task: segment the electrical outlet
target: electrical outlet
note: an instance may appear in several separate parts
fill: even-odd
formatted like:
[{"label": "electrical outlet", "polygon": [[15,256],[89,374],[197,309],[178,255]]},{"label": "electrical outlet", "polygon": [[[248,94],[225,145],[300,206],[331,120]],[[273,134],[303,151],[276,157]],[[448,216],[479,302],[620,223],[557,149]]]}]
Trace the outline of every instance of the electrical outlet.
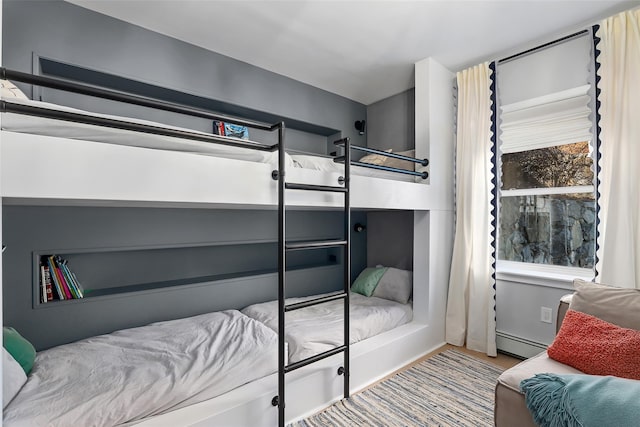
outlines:
[{"label": "electrical outlet", "polygon": [[541,307],[541,312],[540,321],[546,323],[552,323],[552,309],[548,307]]}]

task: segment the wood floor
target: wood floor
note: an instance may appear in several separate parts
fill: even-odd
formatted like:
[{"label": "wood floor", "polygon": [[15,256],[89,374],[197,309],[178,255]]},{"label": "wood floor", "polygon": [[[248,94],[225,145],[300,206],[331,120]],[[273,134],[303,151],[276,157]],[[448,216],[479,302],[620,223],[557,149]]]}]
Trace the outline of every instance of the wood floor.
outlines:
[{"label": "wood floor", "polygon": [[460,347],[449,344],[446,344],[433,352],[420,359],[417,363],[445,350],[454,349],[490,363],[497,365],[505,369],[511,368],[523,360],[502,353],[498,353],[497,357],[491,357],[486,355],[486,354],[470,350],[465,347]]},{"label": "wood floor", "polygon": [[486,355],[486,354],[470,350],[465,347],[460,347],[449,344],[446,344],[441,347],[408,365],[407,365],[365,388],[369,388],[389,378],[394,375],[407,369],[439,353],[452,349],[465,353],[484,361],[501,367],[507,369],[514,366],[523,360],[501,353],[498,353],[497,357],[491,357]]}]

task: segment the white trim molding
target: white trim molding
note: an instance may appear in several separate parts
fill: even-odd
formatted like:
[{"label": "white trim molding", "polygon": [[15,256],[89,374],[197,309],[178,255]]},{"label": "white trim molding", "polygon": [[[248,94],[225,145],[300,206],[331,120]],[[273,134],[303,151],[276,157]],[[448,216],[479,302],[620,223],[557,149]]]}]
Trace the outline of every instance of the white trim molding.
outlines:
[{"label": "white trim molding", "polygon": [[572,286],[573,280],[577,278],[587,281],[592,281],[595,276],[594,270],[588,268],[568,267],[499,260],[496,265],[496,278],[500,280],[556,288],[572,290]]}]

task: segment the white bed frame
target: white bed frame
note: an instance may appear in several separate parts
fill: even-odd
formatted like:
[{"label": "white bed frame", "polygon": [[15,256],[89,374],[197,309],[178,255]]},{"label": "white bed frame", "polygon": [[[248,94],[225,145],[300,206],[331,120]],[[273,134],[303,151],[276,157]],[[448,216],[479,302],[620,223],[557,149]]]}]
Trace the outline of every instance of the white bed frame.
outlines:
[{"label": "white bed frame", "polygon": [[[182,207],[264,209],[277,207],[277,189],[269,165],[181,152],[159,150],[0,131],[0,190],[4,204],[29,205]],[[351,176],[351,204],[353,209],[414,210],[414,321],[351,346],[351,393],[360,390],[443,344],[447,287],[453,239],[453,75],[435,61],[428,59],[416,64],[416,157],[430,159],[430,179],[422,184],[359,176]],[[277,409],[270,404],[277,391],[277,374],[243,386],[217,398],[146,420],[140,426],[272,426],[277,424]],[[337,355],[294,372],[288,376],[286,411],[289,422],[304,417],[339,399],[342,393],[342,378],[336,374],[341,356]],[[311,192],[291,192],[286,204],[305,209],[341,207],[340,195]],[[289,169],[288,181],[334,186],[339,174],[300,169]],[[49,168],[52,163],[66,165],[60,168]],[[55,186],[42,184],[56,182]]]},{"label": "white bed frame", "polygon": [[[157,150],[137,147],[3,131],[2,143],[1,172],[4,178],[2,192],[5,203],[16,204],[78,205],[141,206],[197,206],[211,208],[277,208],[277,182],[271,178],[272,167],[267,164],[184,152]],[[396,209],[427,210],[430,206],[432,187],[423,184],[352,175],[352,209]],[[341,195],[335,193],[291,192],[287,198],[287,206],[317,208],[342,207]],[[290,182],[325,185],[337,185],[338,173],[296,168],[288,168],[287,173]],[[56,182],[56,187],[42,184],[47,182]]]}]

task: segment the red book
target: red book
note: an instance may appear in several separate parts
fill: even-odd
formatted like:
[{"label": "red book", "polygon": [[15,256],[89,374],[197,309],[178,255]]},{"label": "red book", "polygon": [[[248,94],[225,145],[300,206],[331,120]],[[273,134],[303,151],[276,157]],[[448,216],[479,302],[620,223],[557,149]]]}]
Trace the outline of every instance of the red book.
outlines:
[{"label": "red book", "polygon": [[65,299],[73,299],[73,297],[66,282],[62,273],[56,263],[55,258],[52,257],[53,259],[54,272],[62,289],[63,293],[64,291]]},{"label": "red book", "polygon": [[67,266],[66,265],[66,261],[59,259],[58,265],[64,278],[67,285],[68,286],[73,298],[76,299],[81,298],[81,297],[76,287],[71,274]]},{"label": "red book", "polygon": [[58,299],[63,300],[65,299],[65,295],[62,289],[61,284],[58,279],[57,275],[55,273],[55,262],[53,256],[46,257],[46,260],[49,268],[48,268],[53,287],[52,285],[53,290],[54,288]]},{"label": "red book", "polygon": [[58,266],[56,266],[56,273],[59,277],[66,297],[66,299],[73,299],[73,296],[62,272]]}]

